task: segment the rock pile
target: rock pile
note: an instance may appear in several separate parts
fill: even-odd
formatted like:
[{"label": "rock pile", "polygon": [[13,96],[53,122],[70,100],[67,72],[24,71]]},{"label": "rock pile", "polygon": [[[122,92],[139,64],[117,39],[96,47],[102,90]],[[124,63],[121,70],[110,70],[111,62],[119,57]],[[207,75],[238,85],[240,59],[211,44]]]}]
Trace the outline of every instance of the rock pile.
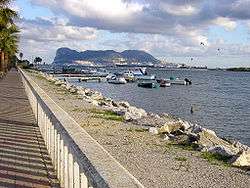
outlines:
[{"label": "rock pile", "polygon": [[153,134],[164,134],[164,140],[170,140],[177,141],[178,144],[187,145],[196,145],[198,150],[211,153],[220,155],[229,159],[228,162],[235,166],[241,167],[245,167],[250,168],[250,149],[249,147],[238,142],[234,142],[223,139],[217,136],[215,132],[209,129],[204,128],[196,124],[192,124],[186,121],[180,119],[177,121],[172,121],[166,122],[163,126],[159,128],[153,127],[149,128],[149,132]]}]

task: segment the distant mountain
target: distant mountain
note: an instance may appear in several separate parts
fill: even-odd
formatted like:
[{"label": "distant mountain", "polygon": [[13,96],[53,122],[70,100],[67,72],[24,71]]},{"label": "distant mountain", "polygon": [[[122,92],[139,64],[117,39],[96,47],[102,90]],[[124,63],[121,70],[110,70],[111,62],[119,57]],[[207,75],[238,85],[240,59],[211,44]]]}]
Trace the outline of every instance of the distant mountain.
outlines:
[{"label": "distant mountain", "polygon": [[147,62],[157,63],[160,61],[156,59],[152,56],[152,55],[143,51],[135,50],[126,50],[122,52],[121,53],[122,57],[128,60],[128,61],[132,61]]},{"label": "distant mountain", "polygon": [[87,50],[82,52],[78,52],[74,50],[72,50],[68,48],[59,48],[56,53],[56,56],[53,63],[58,64],[69,64],[74,62],[75,61],[91,61],[97,64],[113,64],[116,60],[121,59],[119,60],[124,60],[129,63],[136,62],[143,64],[151,63],[155,64],[161,62],[148,53],[138,50],[126,50],[120,53],[113,50],[106,50],[102,51],[102,50],[97,51]]}]

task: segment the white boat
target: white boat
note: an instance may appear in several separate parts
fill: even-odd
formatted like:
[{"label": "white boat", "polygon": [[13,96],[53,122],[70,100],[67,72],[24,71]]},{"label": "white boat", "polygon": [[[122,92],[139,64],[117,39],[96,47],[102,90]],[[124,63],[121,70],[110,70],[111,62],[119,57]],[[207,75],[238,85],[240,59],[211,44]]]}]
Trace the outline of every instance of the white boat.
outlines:
[{"label": "white boat", "polygon": [[107,78],[107,82],[109,83],[116,84],[126,84],[127,82],[124,77],[119,77],[113,74],[114,75],[111,74],[106,77]]},{"label": "white boat", "polygon": [[138,75],[134,77],[138,80],[155,80],[156,76],[154,75]]},{"label": "white boat", "polygon": [[155,80],[156,76],[155,78],[155,75],[147,75],[146,68],[141,68],[133,70],[130,72],[135,76],[133,77],[137,80]]},{"label": "white boat", "polygon": [[177,79],[175,80],[170,80],[168,81],[172,84],[179,85],[187,85],[187,82],[184,80]]},{"label": "white boat", "polygon": [[187,82],[184,80],[182,80],[178,78],[172,79],[174,78],[169,78],[171,79],[167,79],[165,80],[171,84],[176,85],[187,85]]},{"label": "white boat", "polygon": [[135,77],[133,73],[130,71],[123,73],[123,76],[127,82],[134,82],[135,81]]}]

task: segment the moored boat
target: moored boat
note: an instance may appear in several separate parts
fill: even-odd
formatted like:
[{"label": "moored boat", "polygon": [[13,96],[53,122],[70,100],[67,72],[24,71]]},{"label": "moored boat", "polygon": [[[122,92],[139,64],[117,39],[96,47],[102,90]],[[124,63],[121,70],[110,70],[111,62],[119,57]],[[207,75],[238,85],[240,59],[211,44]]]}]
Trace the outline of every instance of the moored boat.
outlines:
[{"label": "moored boat", "polygon": [[159,81],[160,82],[156,81],[160,84],[160,87],[170,87],[171,85],[172,84],[168,81],[163,79]]},{"label": "moored boat", "polygon": [[130,71],[123,73],[123,76],[127,82],[135,82],[136,79],[134,75],[131,71]]},{"label": "moored boat", "polygon": [[149,88],[156,88],[160,86],[156,83],[154,82],[140,82],[139,84],[138,82],[138,87]]},{"label": "moored boat", "polygon": [[134,77],[138,80],[155,80],[156,76],[155,78],[155,75],[142,75],[138,76],[136,76]]},{"label": "moored boat", "polygon": [[169,80],[171,79],[167,80],[172,84],[177,85],[187,85],[186,81],[184,80],[177,79],[175,80]]},{"label": "moored boat", "polygon": [[190,80],[186,78],[183,80],[178,78],[170,77],[170,79],[166,79],[166,82],[167,80],[170,84],[179,85],[191,85],[192,84],[191,80]]},{"label": "moored boat", "polygon": [[109,75],[105,78],[107,78],[107,82],[109,83],[116,84],[126,84],[127,82],[124,77],[120,77],[115,75]]},{"label": "moored boat", "polygon": [[155,80],[156,76],[155,78],[155,75],[148,75],[147,70],[146,72],[146,68],[140,68],[130,71],[133,75],[136,80]]}]

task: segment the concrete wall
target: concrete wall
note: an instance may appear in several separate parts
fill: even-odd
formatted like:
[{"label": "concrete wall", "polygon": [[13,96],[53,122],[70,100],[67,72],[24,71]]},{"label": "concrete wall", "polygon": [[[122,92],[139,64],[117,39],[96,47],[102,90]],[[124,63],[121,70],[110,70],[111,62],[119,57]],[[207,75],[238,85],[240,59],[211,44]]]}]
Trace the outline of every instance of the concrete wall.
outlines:
[{"label": "concrete wall", "polygon": [[144,186],[120,164],[99,144],[82,128],[40,88],[24,71],[20,70],[26,91],[43,137],[50,155],[59,180],[62,187],[69,188],[77,188],[98,187],[103,188],[108,187],[121,188],[125,187],[132,188],[141,188]]}]

